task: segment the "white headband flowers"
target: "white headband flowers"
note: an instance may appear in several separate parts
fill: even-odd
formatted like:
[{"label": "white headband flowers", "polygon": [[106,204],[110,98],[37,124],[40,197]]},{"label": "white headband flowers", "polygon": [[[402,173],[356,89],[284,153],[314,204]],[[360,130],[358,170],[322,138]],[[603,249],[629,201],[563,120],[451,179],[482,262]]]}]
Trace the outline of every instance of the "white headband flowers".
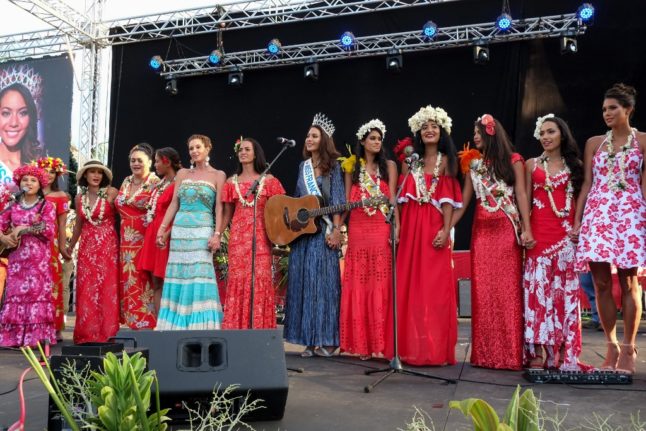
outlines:
[{"label": "white headband flowers", "polygon": [[357,131],[356,135],[359,141],[361,141],[367,133],[374,129],[378,129],[381,133],[383,139],[385,139],[386,127],[383,122],[378,119],[373,119],[368,122],[362,125]]},{"label": "white headband flowers", "polygon": [[535,130],[533,136],[538,140],[540,140],[540,130],[542,126],[545,121],[551,118],[555,118],[555,115],[552,113],[550,113],[546,115],[541,117],[540,116],[537,118]]},{"label": "white headband flowers", "polygon": [[418,112],[408,119],[408,123],[411,131],[414,134],[421,130],[423,124],[429,121],[433,121],[437,124],[449,134],[451,133],[452,121],[445,110],[439,107],[435,108],[429,105],[421,108]]}]

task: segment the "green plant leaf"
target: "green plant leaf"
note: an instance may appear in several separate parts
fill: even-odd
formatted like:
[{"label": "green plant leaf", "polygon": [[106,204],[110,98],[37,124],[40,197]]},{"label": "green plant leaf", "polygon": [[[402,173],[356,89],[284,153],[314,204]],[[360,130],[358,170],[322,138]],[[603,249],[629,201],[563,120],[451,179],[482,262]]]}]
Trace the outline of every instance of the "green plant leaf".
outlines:
[{"label": "green plant leaf", "polygon": [[539,404],[532,390],[527,388],[519,398],[518,427],[518,429],[524,431],[539,431]]},{"label": "green plant leaf", "polygon": [[[137,407],[136,411],[138,418],[139,426],[145,431],[150,431],[148,420],[146,414],[147,410],[147,406],[144,405],[141,395],[139,391],[136,387],[137,386],[137,382],[132,364],[128,364],[128,368],[131,384],[136,388],[132,392],[134,396],[136,403]],[[150,385],[148,385],[148,395],[150,392]]]},{"label": "green plant leaf", "polygon": [[471,417],[473,422],[475,431],[492,431],[497,430],[500,422],[498,416],[492,406],[483,400],[475,398],[471,398],[461,401],[452,401],[449,403],[449,407],[459,410],[467,417]]},{"label": "green plant leaf", "polygon": [[503,419],[503,423],[508,425],[514,431],[519,431],[522,429],[517,427],[518,419],[519,397],[520,390],[520,386],[518,384],[508,405]]}]

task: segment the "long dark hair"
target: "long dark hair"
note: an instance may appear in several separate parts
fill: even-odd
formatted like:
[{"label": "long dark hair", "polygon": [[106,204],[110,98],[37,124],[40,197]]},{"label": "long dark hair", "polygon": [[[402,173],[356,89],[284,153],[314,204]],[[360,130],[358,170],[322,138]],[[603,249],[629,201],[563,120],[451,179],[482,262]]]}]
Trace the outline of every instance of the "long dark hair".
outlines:
[{"label": "long dark hair", "polygon": [[[319,163],[318,167],[322,175],[327,175],[335,164],[337,163],[336,159],[341,155],[336,149],[333,138],[325,133],[321,127],[317,125],[313,125],[309,128],[316,128],[321,135],[319,149]],[[303,148],[303,157],[305,160],[311,157],[311,153],[307,149],[305,145]]]},{"label": "long dark hair", "polygon": [[559,117],[554,117],[543,120],[546,122],[550,121],[558,127],[561,135],[560,148],[561,154],[567,166],[571,173],[571,179],[574,190],[574,195],[577,196],[581,189],[584,173],[580,151],[575,139],[569,127],[565,121]]},{"label": "long dark hair", "polygon": [[622,83],[615,83],[611,88],[606,91],[604,95],[604,99],[612,98],[617,100],[622,107],[627,108],[634,108],[631,112],[630,119],[634,113],[635,109],[637,92],[635,88],[629,85]]},{"label": "long dark hair", "polygon": [[[257,140],[249,137],[245,137],[241,139],[240,143],[247,141],[251,143],[253,147],[254,153],[254,169],[258,174],[262,173],[265,169],[267,164],[263,149]],[[238,158],[236,156],[236,174],[238,175],[242,174],[243,167]]]},{"label": "long dark hair", "polygon": [[155,156],[162,158],[164,157],[168,159],[171,167],[175,172],[179,171],[182,167],[179,153],[174,148],[170,147],[165,147],[155,151]]},{"label": "long dark hair", "polygon": [[[382,139],[383,139],[382,131],[378,128],[372,128],[365,133],[361,139],[356,145],[354,154],[356,155],[356,159],[354,169],[352,176],[352,183],[359,183],[360,166],[361,168],[360,159],[365,157],[365,148],[362,144],[371,132],[374,131],[378,132]],[[388,160],[385,151],[385,147],[382,142],[380,150],[375,156],[375,160],[378,166],[380,175],[387,183],[389,179],[387,163]]]},{"label": "long dark hair", "polygon": [[491,166],[496,177],[503,180],[507,184],[512,187],[515,183],[515,176],[511,161],[511,157],[515,150],[513,145],[501,123],[494,117],[495,125],[495,134],[492,136],[487,134],[485,127],[480,120],[476,120],[475,127],[479,130],[483,143],[483,147],[482,151],[484,160]]},{"label": "long dark hair", "polygon": [[29,118],[29,122],[26,134],[21,140],[18,145],[21,150],[21,163],[25,164],[37,159],[44,155],[42,147],[38,140],[38,131],[37,127],[38,119],[38,111],[34,100],[29,90],[23,85],[19,83],[15,83],[4,88],[0,92],[0,100],[10,91],[16,91],[21,95],[26,105]]},{"label": "long dark hair", "polygon": [[[451,136],[441,127],[439,127],[440,132],[440,136],[438,144],[438,151],[445,155],[447,157],[449,176],[457,176],[457,152]],[[415,150],[420,157],[420,161],[424,159],[425,151],[425,146],[421,137],[421,130],[414,134],[414,146]]]}]

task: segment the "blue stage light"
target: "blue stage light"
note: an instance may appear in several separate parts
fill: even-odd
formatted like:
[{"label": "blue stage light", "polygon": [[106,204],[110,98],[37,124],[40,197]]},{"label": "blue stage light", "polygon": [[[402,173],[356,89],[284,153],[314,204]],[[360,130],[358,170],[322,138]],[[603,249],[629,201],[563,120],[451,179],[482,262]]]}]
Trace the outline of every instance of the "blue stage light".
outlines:
[{"label": "blue stage light", "polygon": [[350,32],[348,31],[343,33],[340,39],[341,44],[345,49],[349,49],[350,48],[354,45],[355,41],[355,36]]},{"label": "blue stage light", "polygon": [[279,39],[274,38],[268,43],[267,48],[268,53],[272,55],[277,55],[280,51],[282,46],[280,41],[279,40]]},{"label": "blue stage light", "polygon": [[577,15],[580,20],[584,22],[587,22],[593,19],[595,13],[595,9],[593,5],[589,3],[584,3],[579,7],[577,11]]},{"label": "blue stage light", "polygon": [[502,31],[506,31],[510,29],[512,25],[512,18],[510,14],[505,12],[500,15],[496,20],[496,25],[498,29]]},{"label": "blue stage light", "polygon": [[163,59],[158,55],[156,55],[151,58],[149,62],[149,66],[154,70],[157,71],[162,67],[163,63]]},{"label": "blue stage light", "polygon": [[221,51],[216,49],[211,52],[208,58],[209,62],[214,65],[218,65],[221,61],[223,57],[223,55]]},{"label": "blue stage light", "polygon": [[432,21],[428,21],[423,27],[423,32],[425,37],[432,39],[437,33],[437,25]]}]

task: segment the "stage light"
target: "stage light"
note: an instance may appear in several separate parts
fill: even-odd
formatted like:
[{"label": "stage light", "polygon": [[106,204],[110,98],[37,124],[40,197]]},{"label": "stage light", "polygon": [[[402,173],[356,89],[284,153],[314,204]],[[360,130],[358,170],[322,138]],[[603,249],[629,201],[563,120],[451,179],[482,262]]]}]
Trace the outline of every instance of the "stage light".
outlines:
[{"label": "stage light", "polygon": [[586,23],[592,20],[594,16],[595,12],[595,9],[593,5],[589,3],[584,3],[578,8],[577,12],[577,16],[582,22]]},{"label": "stage light", "polygon": [[341,44],[344,49],[351,49],[355,43],[355,36],[350,32],[348,31],[343,33],[340,39]]},{"label": "stage light", "polygon": [[510,14],[506,12],[503,12],[496,20],[496,25],[499,30],[504,32],[510,30],[510,29],[512,25],[512,18]]},{"label": "stage light", "polygon": [[282,45],[278,38],[274,38],[269,42],[267,46],[267,50],[270,55],[277,55],[281,50]]},{"label": "stage light", "polygon": [[228,84],[234,86],[239,86],[243,84],[244,73],[239,69],[235,71],[228,74]]},{"label": "stage light", "polygon": [[386,61],[386,68],[390,71],[395,73],[400,72],[403,65],[403,59],[401,54],[401,50],[394,48],[388,50]]},{"label": "stage light", "polygon": [[157,71],[162,68],[163,63],[163,59],[158,55],[156,55],[151,58],[149,62],[149,66],[155,71]]},{"label": "stage light", "polygon": [[314,61],[313,59],[308,61],[304,68],[304,78],[311,80],[317,80],[319,76],[319,66],[315,59]]},{"label": "stage light", "polygon": [[474,46],[473,49],[473,59],[476,64],[485,64],[489,61],[490,57],[490,55],[489,48],[485,46]]},{"label": "stage light", "polygon": [[430,39],[434,38],[437,33],[437,25],[432,21],[428,21],[423,27],[423,32],[424,36],[428,39]]},{"label": "stage light", "polygon": [[178,94],[178,90],[177,81],[176,79],[171,79],[166,83],[165,90],[170,95],[174,96]]},{"label": "stage light", "polygon": [[208,58],[209,63],[213,65],[218,65],[222,61],[223,55],[221,51],[217,49],[211,52]]},{"label": "stage light", "polygon": [[560,38],[560,51],[562,55],[573,54],[577,54],[578,50],[577,38],[564,36]]}]

